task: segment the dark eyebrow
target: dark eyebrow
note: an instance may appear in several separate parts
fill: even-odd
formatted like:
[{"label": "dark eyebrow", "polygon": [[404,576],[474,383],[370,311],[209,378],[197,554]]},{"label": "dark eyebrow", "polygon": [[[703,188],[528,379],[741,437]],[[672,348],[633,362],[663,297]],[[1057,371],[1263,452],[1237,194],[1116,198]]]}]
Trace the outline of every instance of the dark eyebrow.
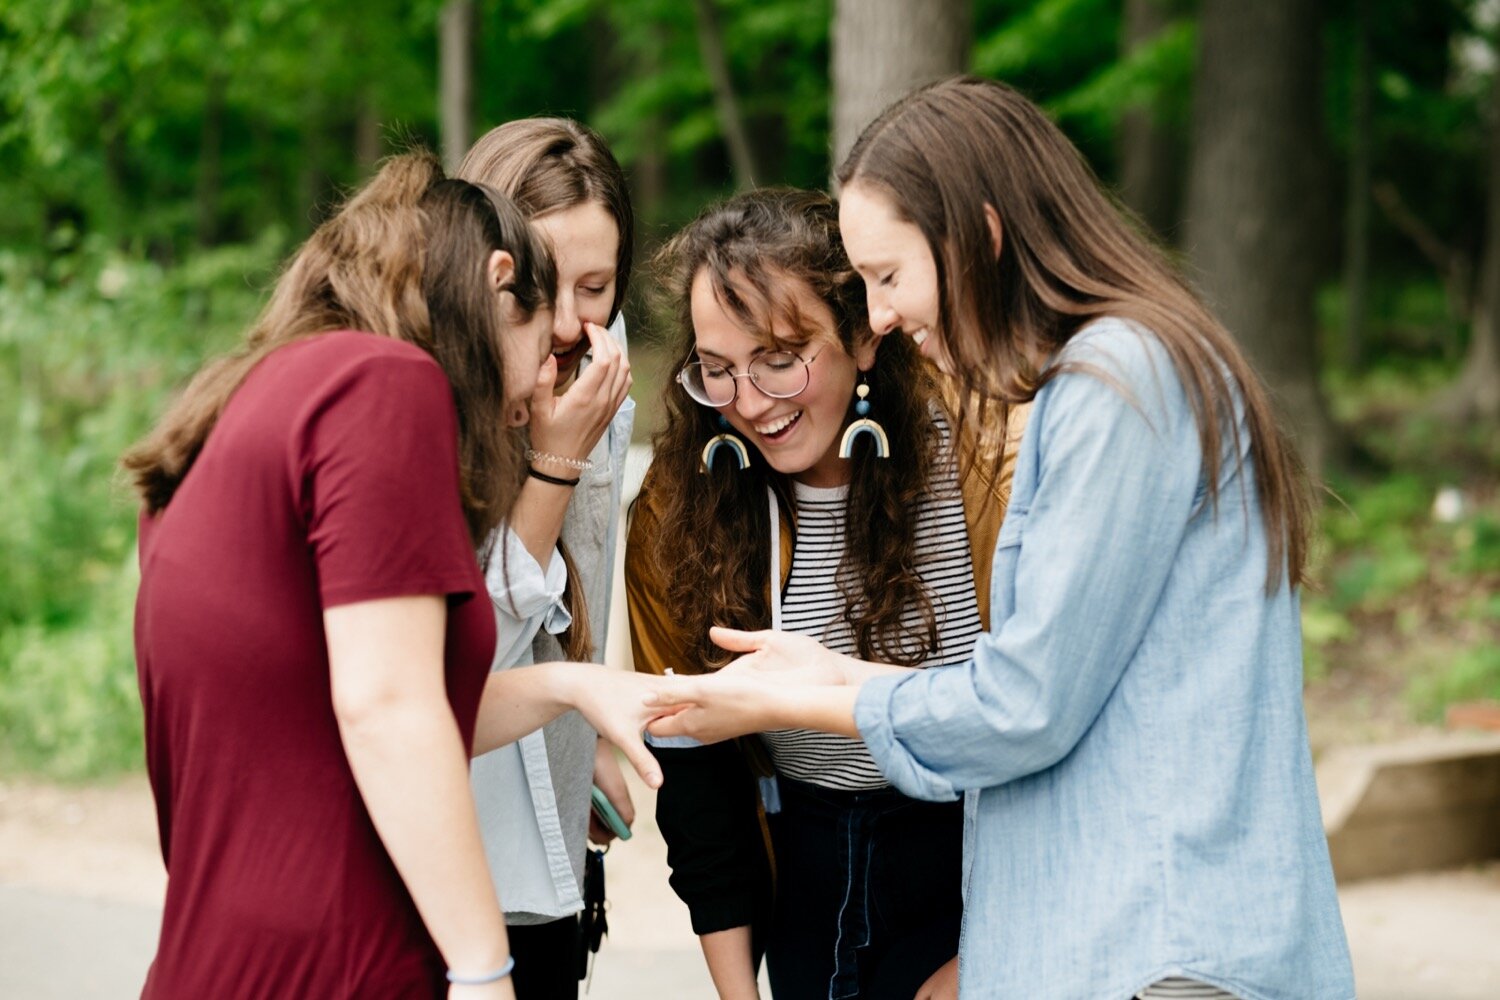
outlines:
[{"label": "dark eyebrow", "polygon": [[[725,367],[732,367],[729,359],[710,350],[695,347],[695,353],[701,358],[708,358]],[[751,354],[752,359],[766,353],[778,351],[786,349],[781,347],[760,345]]]}]

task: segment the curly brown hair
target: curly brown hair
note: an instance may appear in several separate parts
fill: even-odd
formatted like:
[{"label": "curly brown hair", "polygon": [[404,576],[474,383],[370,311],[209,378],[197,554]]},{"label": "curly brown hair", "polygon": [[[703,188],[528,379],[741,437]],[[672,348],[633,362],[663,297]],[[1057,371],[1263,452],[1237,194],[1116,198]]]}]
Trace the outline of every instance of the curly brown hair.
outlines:
[{"label": "curly brown hair", "polygon": [[[718,433],[716,411],[695,402],[677,386],[667,394],[665,425],[653,438],[654,460],[638,502],[648,506],[657,528],[648,556],[664,571],[668,599],[706,670],[722,666],[729,657],[708,640],[708,626],[767,627],[770,528],[766,489],[774,490],[784,511],[795,511],[788,477],[772,469],[754,447],[749,468],[737,472],[726,462],[705,473],[699,464],[706,440]],[[764,189],[742,194],[707,210],[659,250],[654,263],[662,293],[675,318],[668,342],[677,368],[693,360],[695,348],[689,292],[696,277],[706,271],[716,296],[748,333],[785,350],[773,326],[827,338],[827,332],[808,330],[787,287],[800,282],[831,309],[838,345],[851,355],[871,337],[863,282],[850,266],[840,238],[836,203],[826,194],[788,189]],[[932,371],[905,337],[881,339],[868,383],[894,459],[879,460],[866,434],[858,438],[852,455],[845,548],[840,574],[845,611],[861,657],[904,665],[918,664],[937,648],[937,624],[931,596],[917,572],[916,507],[929,490],[939,439],[933,408],[939,397]],[[910,608],[919,609],[919,624],[904,620]]]}]

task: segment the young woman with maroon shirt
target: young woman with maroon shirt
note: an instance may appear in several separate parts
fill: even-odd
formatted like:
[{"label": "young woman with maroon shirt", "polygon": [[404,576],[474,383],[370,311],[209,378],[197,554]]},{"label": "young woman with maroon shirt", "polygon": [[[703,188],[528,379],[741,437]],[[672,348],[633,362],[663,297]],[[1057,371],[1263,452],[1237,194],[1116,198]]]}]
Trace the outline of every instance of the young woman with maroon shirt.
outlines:
[{"label": "young woman with maroon shirt", "polygon": [[639,739],[646,679],[582,665],[548,664],[487,677],[496,632],[474,548],[505,515],[518,478],[508,430],[497,417],[533,384],[550,338],[525,321],[551,297],[550,265],[513,206],[461,181],[444,181],[434,159],[414,154],[392,160],[297,252],[241,349],[204,369],[148,438],[124,458],[143,497],[136,640],[150,774],[169,879],[161,942],[144,990],[145,997],[512,997],[506,932],[482,851],[466,770],[469,754],[517,737],[574,706],[623,747],[651,785],[660,780]]}]

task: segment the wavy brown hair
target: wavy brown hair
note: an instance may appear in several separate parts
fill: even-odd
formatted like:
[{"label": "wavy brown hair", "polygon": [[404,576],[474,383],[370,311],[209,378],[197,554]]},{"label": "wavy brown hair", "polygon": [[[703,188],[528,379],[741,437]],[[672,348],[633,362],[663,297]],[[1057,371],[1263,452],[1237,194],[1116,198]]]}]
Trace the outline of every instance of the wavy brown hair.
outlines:
[{"label": "wavy brown hair", "polygon": [[[899,217],[922,230],[936,265],[939,293],[939,325],[965,391],[961,418],[984,424],[990,402],[1028,402],[1049,380],[1078,366],[1052,365],[1039,370],[1031,358],[1053,356],[1088,323],[1103,317],[1124,317],[1151,331],[1167,350],[1195,416],[1209,500],[1216,510],[1220,486],[1249,454],[1268,544],[1267,590],[1305,582],[1311,500],[1308,479],[1293,445],[1275,417],[1267,391],[1234,340],[1128,211],[1107,195],[1077,150],[1037,107],[1005,84],[959,76],[921,88],[889,107],[864,130],[836,175],[840,186],[867,185],[889,199]],[[1002,224],[1002,248],[997,260],[985,206],[993,206]],[[1242,440],[1235,400],[1243,400],[1248,441]],[[1235,467],[1224,467],[1226,444]]]},{"label": "wavy brown hair", "polygon": [[[520,261],[533,253],[533,244],[509,245],[490,199],[471,184],[444,180],[437,160],[427,153],[410,153],[390,158],[374,178],[313,233],[285,266],[268,303],[237,349],[205,365],[150,433],[126,453],[121,462],[133,480],[148,514],[164,509],[191,468],[229,399],[252,369],[271,352],[294,341],[334,330],[359,330],[410,342],[433,356],[451,383],[458,416],[462,500],[469,530],[477,545],[500,522],[515,497],[518,469],[510,437],[495,416],[504,410],[501,340],[506,327],[486,269],[491,251],[504,248]],[[546,291],[526,289],[521,293],[535,298]]]},{"label": "wavy brown hair", "polygon": [[[493,128],[473,144],[458,167],[457,176],[494,189],[513,201],[528,220],[593,201],[603,206],[615,222],[620,237],[616,257],[615,286],[610,322],[618,315],[626,293],[633,258],[634,218],[625,175],[601,136],[583,124],[566,118],[539,117],[512,121]],[[590,660],[595,650],[586,600],[581,586],[576,586],[577,571],[565,541],[559,539],[558,551],[568,572],[563,598],[573,622],[558,638],[566,655],[573,660]]]},{"label": "wavy brown hair", "polygon": [[[654,461],[638,502],[648,505],[657,529],[650,558],[664,568],[668,599],[705,668],[721,667],[729,657],[707,639],[710,624],[759,629],[767,626],[770,528],[766,488],[774,490],[784,511],[795,512],[789,478],[771,468],[753,447],[750,468],[738,472],[730,462],[702,472],[701,455],[707,440],[719,432],[717,411],[697,403],[676,385],[667,393],[665,427],[654,436]],[[851,268],[839,235],[836,203],[825,194],[787,189],[764,189],[740,195],[704,212],[660,250],[655,262],[663,294],[675,317],[670,350],[678,368],[695,358],[690,289],[697,275],[707,272],[715,295],[746,332],[782,350],[793,347],[773,335],[775,325],[826,341],[830,337],[798,313],[788,288],[800,282],[831,309],[838,346],[851,355],[871,337],[863,282]],[[929,489],[940,440],[932,411],[938,392],[930,369],[906,338],[887,337],[878,343],[875,365],[868,374],[874,413],[890,438],[891,459],[878,459],[866,434],[858,438],[850,462],[845,548],[839,576],[848,621],[862,657],[905,665],[919,664],[937,648],[937,624],[931,596],[915,570],[918,544],[914,511]],[[919,609],[920,625],[903,621],[911,608]]]}]

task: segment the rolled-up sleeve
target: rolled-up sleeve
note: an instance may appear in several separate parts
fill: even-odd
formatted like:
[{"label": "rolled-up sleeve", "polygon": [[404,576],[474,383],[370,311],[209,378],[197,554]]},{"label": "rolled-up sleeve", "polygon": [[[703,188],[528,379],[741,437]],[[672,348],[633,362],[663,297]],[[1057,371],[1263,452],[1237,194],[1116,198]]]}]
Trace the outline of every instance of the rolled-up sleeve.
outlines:
[{"label": "rolled-up sleeve", "polygon": [[530,553],[518,535],[507,525],[498,530],[486,576],[486,586],[496,613],[497,641],[494,663],[496,668],[514,665],[529,648],[538,631],[556,635],[566,631],[572,622],[572,617],[563,600],[568,578],[565,562],[555,549],[545,571]]},{"label": "rolled-up sleeve", "polygon": [[979,638],[970,662],[866,681],[855,704],[856,725],[888,780],[905,793],[929,800],[950,800],[963,791],[996,786],[1048,768],[1066,756],[1092,725],[1141,642],[1166,583],[1194,507],[1202,464],[1196,425],[1173,367],[1159,341],[1120,323],[1107,323],[1098,335],[1081,334],[1067,350],[1067,359],[1090,367],[1055,377],[1038,395],[1026,434],[1037,435],[1031,489],[1017,489],[996,549],[992,632]]}]

